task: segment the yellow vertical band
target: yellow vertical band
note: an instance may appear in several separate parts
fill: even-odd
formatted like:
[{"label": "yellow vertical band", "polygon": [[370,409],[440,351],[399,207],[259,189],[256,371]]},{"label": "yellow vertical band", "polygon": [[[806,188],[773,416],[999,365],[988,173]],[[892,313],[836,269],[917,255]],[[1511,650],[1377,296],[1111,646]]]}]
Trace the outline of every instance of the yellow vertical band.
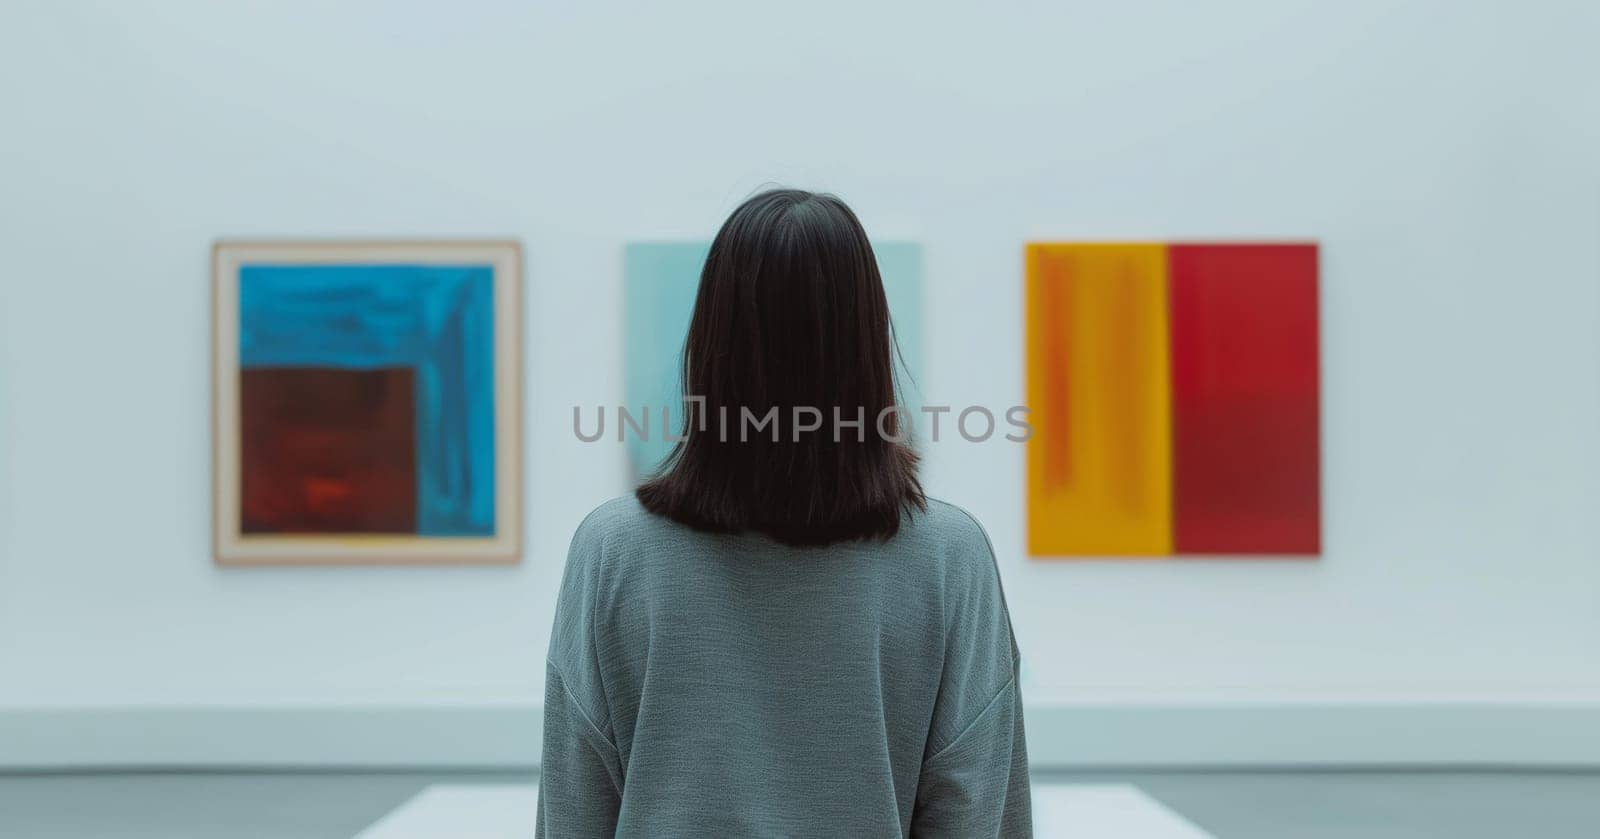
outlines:
[{"label": "yellow vertical band", "polygon": [[1034,435],[1027,444],[1029,551],[1035,555],[1164,555],[1173,552],[1171,408],[1166,247],[1159,244],[1032,244],[1027,247],[1025,280],[1027,395]]}]

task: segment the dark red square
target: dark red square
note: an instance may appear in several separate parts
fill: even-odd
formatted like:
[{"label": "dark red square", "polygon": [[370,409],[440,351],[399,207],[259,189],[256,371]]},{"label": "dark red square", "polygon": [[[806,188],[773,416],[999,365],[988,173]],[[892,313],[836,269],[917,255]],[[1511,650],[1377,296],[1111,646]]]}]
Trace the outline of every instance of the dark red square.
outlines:
[{"label": "dark red square", "polygon": [[247,368],[240,372],[241,530],[247,534],[415,533],[417,516],[414,370],[397,367],[361,370],[321,368]]}]

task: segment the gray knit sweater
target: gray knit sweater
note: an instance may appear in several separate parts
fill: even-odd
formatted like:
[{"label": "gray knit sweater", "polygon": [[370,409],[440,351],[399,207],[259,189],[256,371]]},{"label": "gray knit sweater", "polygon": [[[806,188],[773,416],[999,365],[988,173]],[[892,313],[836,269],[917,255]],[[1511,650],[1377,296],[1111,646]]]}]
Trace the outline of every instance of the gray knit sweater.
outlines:
[{"label": "gray knit sweater", "polygon": [[991,546],[981,526],[961,508],[933,500],[890,540],[808,548],[786,547],[761,536],[703,534],[658,516],[626,496],[599,506],[577,529],[567,561],[548,658],[538,835],[558,839],[573,837],[1030,837],[1029,788],[1016,648]]}]

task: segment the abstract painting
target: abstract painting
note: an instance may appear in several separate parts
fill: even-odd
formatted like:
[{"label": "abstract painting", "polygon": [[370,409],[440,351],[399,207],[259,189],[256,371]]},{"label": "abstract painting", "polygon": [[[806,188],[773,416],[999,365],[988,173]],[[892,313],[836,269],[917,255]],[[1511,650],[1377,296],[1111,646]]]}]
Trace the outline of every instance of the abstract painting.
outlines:
[{"label": "abstract painting", "polygon": [[[681,434],[683,423],[682,356],[709,242],[652,242],[627,244],[624,254],[625,336],[625,406],[635,418],[648,408],[647,440],[630,426],[624,435],[635,480],[654,474],[674,445],[663,431],[662,410],[669,411],[665,427],[673,435]],[[903,403],[912,408],[921,402],[918,386],[922,367],[921,304],[922,253],[919,244],[893,241],[874,244],[900,358],[895,367]]]},{"label": "abstract painting", "polygon": [[1037,556],[1202,556],[1253,555],[1314,556],[1321,552],[1318,247],[1315,243],[1031,243],[1026,250],[1026,374],[1033,435],[1027,445],[1028,551]]},{"label": "abstract painting", "polygon": [[520,248],[515,242],[222,242],[214,250],[214,435],[215,556],[220,564],[515,562],[520,555]]}]

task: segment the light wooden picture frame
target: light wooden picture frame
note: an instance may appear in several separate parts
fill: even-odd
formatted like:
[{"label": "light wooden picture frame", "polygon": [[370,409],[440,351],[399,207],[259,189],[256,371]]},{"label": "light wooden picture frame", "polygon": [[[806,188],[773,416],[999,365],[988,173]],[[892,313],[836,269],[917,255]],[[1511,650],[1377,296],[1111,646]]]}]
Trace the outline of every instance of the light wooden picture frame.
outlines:
[{"label": "light wooden picture frame", "polygon": [[406,241],[220,241],[213,247],[213,439],[214,557],[220,565],[310,564],[516,563],[522,549],[522,257],[519,243],[511,240],[410,240]]}]

